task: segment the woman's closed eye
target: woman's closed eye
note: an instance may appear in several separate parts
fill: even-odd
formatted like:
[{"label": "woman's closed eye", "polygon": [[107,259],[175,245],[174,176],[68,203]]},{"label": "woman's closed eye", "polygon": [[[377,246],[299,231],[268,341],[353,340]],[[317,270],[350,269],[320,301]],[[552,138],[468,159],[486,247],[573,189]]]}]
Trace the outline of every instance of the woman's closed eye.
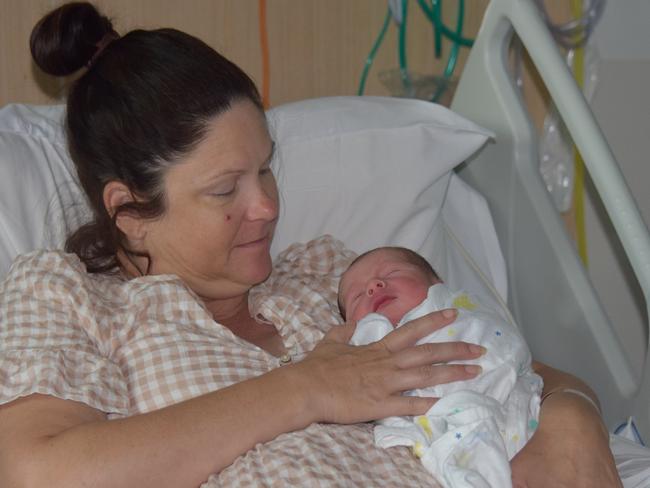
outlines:
[{"label": "woman's closed eye", "polygon": [[211,191],[211,195],[218,197],[227,197],[232,195],[235,191],[237,187],[237,181],[232,181],[219,186]]}]

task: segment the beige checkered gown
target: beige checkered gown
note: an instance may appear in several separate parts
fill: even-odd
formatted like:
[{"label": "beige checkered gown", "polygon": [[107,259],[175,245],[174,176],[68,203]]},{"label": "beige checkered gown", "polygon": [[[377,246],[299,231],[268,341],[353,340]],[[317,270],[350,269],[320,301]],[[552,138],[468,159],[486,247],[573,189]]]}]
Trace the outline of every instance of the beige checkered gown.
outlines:
[{"label": "beige checkered gown", "polygon": [[[281,365],[279,359],[240,338],[213,320],[199,299],[175,276],[166,275],[142,277],[126,281],[118,276],[87,274],[76,255],[39,251],[18,258],[0,289],[0,404],[34,392],[79,401],[117,418],[155,410],[260,375]],[[372,424],[344,425],[314,424],[301,431],[280,435],[274,440],[254,447],[218,474],[212,475],[203,486],[395,487],[400,486],[436,486],[435,482],[407,448],[380,449],[374,446]],[[326,237],[307,244],[293,246],[277,259],[271,278],[251,292],[250,312],[276,325],[292,357],[297,361],[314,346],[328,328],[339,322],[336,300],[337,280],[352,256],[334,239]],[[215,438],[214,449],[227,440]]]}]

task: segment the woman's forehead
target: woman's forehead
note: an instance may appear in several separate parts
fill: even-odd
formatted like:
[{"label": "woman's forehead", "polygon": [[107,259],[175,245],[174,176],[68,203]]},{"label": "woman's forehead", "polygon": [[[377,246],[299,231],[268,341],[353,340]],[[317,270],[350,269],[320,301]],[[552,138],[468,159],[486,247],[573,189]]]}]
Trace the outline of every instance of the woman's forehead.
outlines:
[{"label": "woman's forehead", "polygon": [[218,115],[207,124],[205,133],[201,140],[185,157],[180,160],[180,164],[173,166],[171,170],[182,174],[192,183],[203,183],[210,179],[215,179],[230,173],[245,171],[251,166],[258,166],[264,163],[272,156],[273,148],[273,143],[270,137],[263,114],[252,103],[243,101],[235,103],[229,110]]}]

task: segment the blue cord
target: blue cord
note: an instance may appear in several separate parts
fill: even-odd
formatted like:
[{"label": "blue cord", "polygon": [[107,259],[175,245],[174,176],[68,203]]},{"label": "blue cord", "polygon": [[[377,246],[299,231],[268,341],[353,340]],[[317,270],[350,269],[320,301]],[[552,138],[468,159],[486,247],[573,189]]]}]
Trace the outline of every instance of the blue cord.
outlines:
[{"label": "blue cord", "polygon": [[[431,6],[427,4],[426,0],[417,0],[420,7],[432,24],[434,31],[434,50],[436,58],[440,58],[442,51],[442,35],[452,41],[452,45],[445,69],[441,78],[442,82],[438,86],[431,100],[433,102],[437,102],[446,89],[457,64],[460,46],[469,47],[473,46],[473,40],[462,37],[462,33],[464,18],[464,0],[458,0],[458,12],[455,32],[450,30],[442,21],[442,0],[430,0]],[[408,0],[401,0],[401,21],[399,26],[398,45],[399,66],[400,74],[405,93],[410,94],[412,90],[411,78],[408,71],[406,47],[406,34],[408,6]],[[372,48],[366,60],[359,86],[358,95],[363,95],[369,70],[373,62],[377,51],[383,40],[392,15],[391,10],[389,6],[381,31]]]},{"label": "blue cord", "polygon": [[401,16],[401,22],[399,26],[398,47],[398,53],[400,72],[401,79],[405,90],[405,93],[410,94],[411,90],[411,82],[408,70],[406,48],[406,32],[408,8],[408,0],[402,0],[401,5],[402,5]]},{"label": "blue cord", "polygon": [[359,96],[363,95],[365,89],[365,85],[368,74],[375,57],[377,51],[383,41],[386,32],[392,15],[389,7],[386,14],[382,28],[365,62],[364,68],[362,74],[358,91]]},{"label": "blue cord", "polygon": [[624,422],[615,429],[614,430],[614,434],[618,434],[625,429],[629,425],[631,429],[636,442],[645,447],[646,445],[643,440],[640,433],[631,417],[628,421]]},{"label": "blue cord", "polygon": [[473,47],[474,40],[462,37],[460,33],[451,30],[445,26],[441,19],[440,12],[440,5],[443,0],[436,0],[432,3],[432,7],[428,6],[425,0],[418,0],[418,2],[425,14],[441,33],[443,35],[452,41],[457,42],[462,46],[467,47]]},{"label": "blue cord", "polygon": [[[438,27],[441,22],[441,5],[439,0],[431,0],[431,5],[433,14],[434,14],[432,23],[434,30],[434,51],[436,59],[438,59],[441,57],[442,49],[442,30]],[[422,2],[420,2],[420,6],[427,5]]]},{"label": "blue cord", "polygon": [[[450,80],[457,64],[459,51],[462,44],[455,39],[452,42],[450,53],[441,81],[438,85],[431,101],[436,103],[447,89]],[[442,0],[432,0],[432,9],[437,20],[434,24],[437,33],[435,49],[437,53],[441,48],[438,44],[438,39],[442,34],[442,30],[436,27],[442,26],[441,16]],[[464,18],[464,0],[459,0],[456,28],[455,34],[460,38],[462,33]],[[419,0],[421,5],[426,5],[423,0]]]}]

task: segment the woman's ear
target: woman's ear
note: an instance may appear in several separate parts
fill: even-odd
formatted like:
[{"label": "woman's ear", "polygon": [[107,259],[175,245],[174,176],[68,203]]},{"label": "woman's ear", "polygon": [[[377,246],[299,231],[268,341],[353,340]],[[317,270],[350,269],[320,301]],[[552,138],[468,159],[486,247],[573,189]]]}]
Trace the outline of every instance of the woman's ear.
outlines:
[{"label": "woman's ear", "polygon": [[[103,199],[104,205],[109,215],[113,217],[118,208],[123,205],[135,201],[136,199],[130,189],[123,183],[119,181],[111,181],[105,185],[103,192]],[[146,233],[146,229],[145,220],[132,213],[128,212],[120,212],[117,216],[116,221],[116,225],[121,232],[125,234],[131,243],[135,244],[142,241]]]}]

